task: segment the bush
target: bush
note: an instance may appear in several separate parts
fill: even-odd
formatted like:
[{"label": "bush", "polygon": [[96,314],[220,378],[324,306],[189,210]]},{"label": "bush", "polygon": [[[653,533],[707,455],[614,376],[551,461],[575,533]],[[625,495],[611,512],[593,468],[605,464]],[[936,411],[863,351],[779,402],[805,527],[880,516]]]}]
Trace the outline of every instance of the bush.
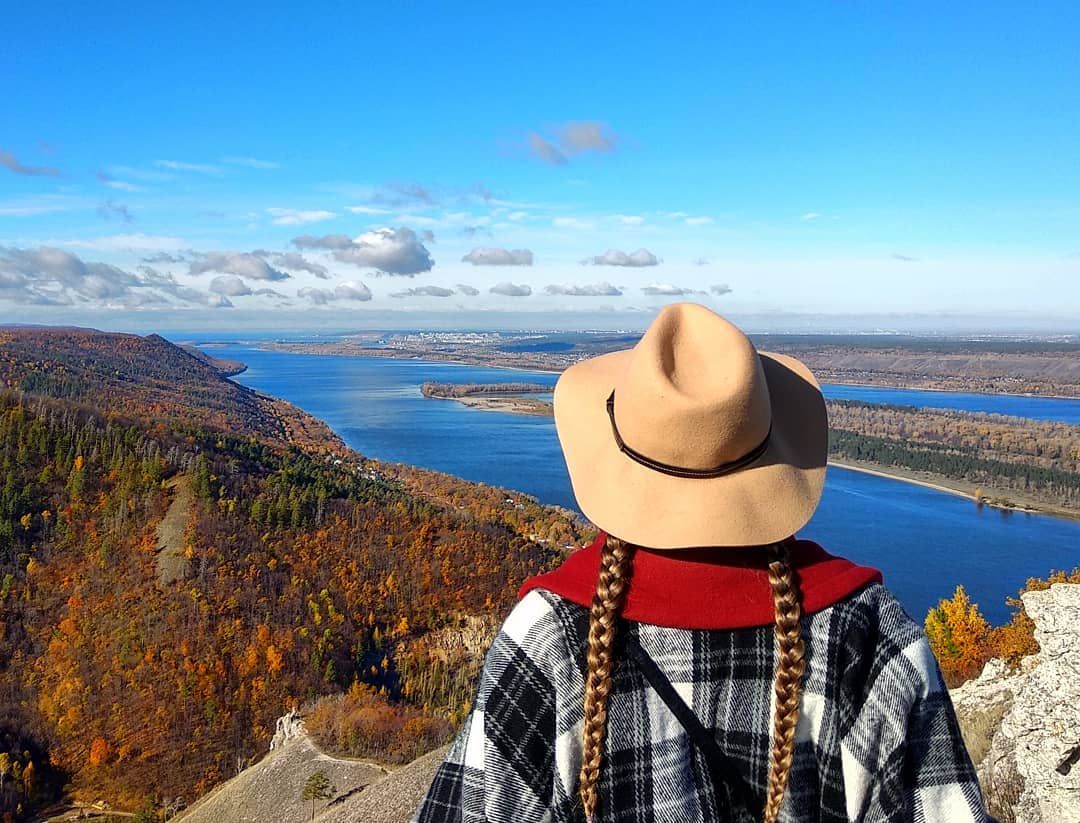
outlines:
[{"label": "bush", "polygon": [[454,731],[450,721],[404,703],[393,704],[373,688],[356,681],[346,694],[321,698],[310,708],[306,718],[307,728],[320,746],[331,752],[352,757],[362,757],[395,764],[406,763],[444,743]]}]

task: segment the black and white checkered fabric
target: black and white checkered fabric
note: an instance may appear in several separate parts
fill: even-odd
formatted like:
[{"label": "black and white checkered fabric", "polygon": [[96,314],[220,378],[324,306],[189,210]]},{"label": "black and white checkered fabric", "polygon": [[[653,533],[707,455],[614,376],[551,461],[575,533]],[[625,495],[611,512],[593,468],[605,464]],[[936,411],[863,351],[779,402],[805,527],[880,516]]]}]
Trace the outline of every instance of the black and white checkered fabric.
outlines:
[{"label": "black and white checkered fabric", "polygon": [[[803,621],[807,660],[794,761],[779,820],[785,821],[941,821],[951,823],[989,820],[945,687],[924,635],[883,586],[872,585]],[[581,753],[587,610],[547,591],[533,591],[520,601],[504,623],[487,657],[473,711],[437,774],[415,818],[416,822],[511,823],[583,821],[577,790]],[[690,630],[624,623],[717,740],[763,809],[769,763],[775,653],[772,627],[731,630]],[[624,658],[616,665],[599,793],[598,822],[619,823],[722,821],[707,765],[685,731],[633,663]]]}]

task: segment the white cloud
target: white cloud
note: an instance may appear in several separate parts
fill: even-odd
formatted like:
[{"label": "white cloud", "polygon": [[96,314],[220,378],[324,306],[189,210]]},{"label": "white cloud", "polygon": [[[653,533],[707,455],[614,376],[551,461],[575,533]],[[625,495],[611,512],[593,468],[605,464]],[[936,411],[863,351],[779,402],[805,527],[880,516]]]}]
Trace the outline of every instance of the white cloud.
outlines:
[{"label": "white cloud", "polygon": [[552,295],[575,296],[621,296],[623,293],[621,289],[607,282],[602,282],[597,284],[585,285],[549,285],[545,287],[545,293]]},{"label": "white cloud", "polygon": [[480,293],[478,289],[470,285],[466,284],[457,284],[457,289],[463,294],[469,296],[476,296]]},{"label": "white cloud", "polygon": [[299,248],[307,248],[337,250],[347,249],[353,246],[353,240],[347,236],[342,234],[335,235],[327,235],[320,237],[309,235],[304,235],[293,238],[292,243]]},{"label": "white cloud", "polygon": [[210,272],[219,272],[257,280],[274,281],[288,279],[290,275],[273,267],[265,260],[255,254],[231,252],[211,252],[200,255],[189,264],[189,272],[194,275]]},{"label": "white cloud", "polygon": [[134,193],[145,191],[144,187],[123,181],[117,180],[105,181],[105,185],[111,188],[125,192]]},{"label": "white cloud", "polygon": [[[174,175],[161,171],[142,169],[126,166],[113,166],[109,167],[109,173],[103,176],[110,177],[116,175],[142,181],[142,182],[159,183],[175,179]],[[99,180],[103,173],[99,173]]]},{"label": "white cloud", "polygon": [[369,288],[364,284],[358,281],[351,281],[338,284],[334,289],[309,287],[299,289],[297,293],[298,297],[309,300],[317,305],[323,305],[338,300],[348,300],[365,302],[371,300],[372,294]]},{"label": "white cloud", "polygon": [[713,295],[722,296],[731,293],[732,291],[731,287],[725,283],[726,284],[716,284],[711,286],[709,290]]},{"label": "white cloud", "polygon": [[518,210],[519,211],[513,211],[506,215],[507,219],[517,222],[525,219],[529,216],[527,212]]},{"label": "white cloud", "polygon": [[618,214],[613,215],[613,219],[626,226],[640,226],[645,222],[645,218],[643,216],[635,215],[629,215]]},{"label": "white cloud", "polygon": [[557,228],[580,230],[591,230],[594,225],[590,222],[571,217],[557,217],[552,220],[552,225]]},{"label": "white cloud", "polygon": [[237,296],[250,295],[252,292],[251,288],[239,277],[235,275],[221,275],[213,279],[209,285],[209,290],[214,293],[229,296]]},{"label": "white cloud", "polygon": [[350,206],[346,209],[353,214],[368,215],[386,215],[391,213],[390,210],[382,208],[367,206]]},{"label": "white cloud", "polygon": [[655,283],[645,286],[641,290],[644,294],[652,296],[682,296],[702,293],[691,288],[681,287],[666,283]]},{"label": "white cloud", "polygon": [[241,156],[228,156],[222,158],[221,162],[228,164],[261,170],[268,170],[280,168],[280,164],[276,162]]},{"label": "white cloud", "polygon": [[190,244],[179,238],[167,236],[156,236],[137,233],[135,234],[120,234],[101,237],[89,240],[72,240],[58,241],[56,245],[100,251],[119,251],[136,250],[159,251],[175,251],[189,248]]},{"label": "white cloud", "polygon": [[401,227],[396,229],[382,228],[367,232],[351,240],[339,235],[332,235],[322,238],[302,237],[293,239],[294,244],[301,247],[331,248],[335,259],[342,262],[373,269],[384,274],[410,276],[430,270],[435,265],[430,253],[421,240],[411,229]]},{"label": "white cloud", "polygon": [[370,301],[372,298],[372,293],[366,285],[358,281],[349,281],[338,284],[335,288],[335,294],[338,299],[361,301]]},{"label": "white cloud", "polygon": [[329,302],[336,300],[337,296],[333,290],[310,287],[305,287],[298,290],[297,295],[298,297],[309,300],[317,305],[324,305]]},{"label": "white cloud", "polygon": [[405,223],[411,223],[416,225],[433,227],[442,225],[442,220],[435,218],[426,216],[410,215],[399,215],[394,222]]},{"label": "white cloud", "polygon": [[642,248],[628,254],[618,249],[609,249],[602,255],[590,258],[586,262],[595,265],[602,265],[628,267],[648,267],[658,265],[660,261],[655,255],[646,249]]},{"label": "white cloud", "polygon": [[687,217],[684,221],[686,225],[695,226],[707,225],[714,222],[712,218],[707,216],[700,216],[698,217]]},{"label": "white cloud", "polygon": [[531,287],[526,284],[515,284],[508,282],[500,282],[489,289],[489,293],[512,297],[523,297],[531,295],[532,291]]},{"label": "white cloud", "polygon": [[144,266],[134,273],[109,264],[85,261],[68,251],[56,247],[42,246],[28,249],[0,248],[0,298],[19,304],[64,306],[78,303],[107,307],[133,307],[170,303],[170,297],[181,303],[202,304],[206,298],[204,293],[179,284],[172,276]]},{"label": "white cloud", "polygon": [[272,224],[285,226],[294,225],[302,225],[320,222],[335,218],[336,213],[324,210],[300,210],[284,208],[267,208],[266,212],[275,218]]},{"label": "white cloud", "polygon": [[160,168],[164,168],[173,171],[190,172],[209,175],[218,175],[221,171],[219,167],[208,164],[203,164],[191,163],[173,160],[158,160],[153,164]]},{"label": "white cloud", "polygon": [[91,207],[96,202],[82,197],[60,194],[58,195],[45,195],[0,201],[0,216],[13,217],[31,217],[46,214],[78,210]]},{"label": "white cloud", "polygon": [[803,214],[799,219],[802,221],[809,221],[817,219],[823,216],[819,213],[811,211]]},{"label": "white cloud", "polygon": [[443,298],[451,296],[455,293],[453,289],[438,286],[431,285],[427,286],[417,287],[391,293],[390,297],[395,298],[426,297],[436,297]]},{"label": "white cloud", "polygon": [[533,252],[526,249],[517,249],[509,250],[501,248],[482,248],[475,248],[462,258],[462,262],[468,262],[478,266],[533,266]]},{"label": "white cloud", "polygon": [[166,252],[157,252],[148,256],[141,258],[143,263],[163,264],[161,263],[175,264],[184,263],[185,259],[182,254],[173,254]]},{"label": "white cloud", "polygon": [[302,271],[310,273],[322,279],[327,279],[329,275],[327,268],[320,264],[309,261],[301,255],[294,252],[281,253],[269,252],[262,250],[255,250],[253,254],[268,260],[277,266],[293,271]]},{"label": "white cloud", "polygon": [[112,176],[102,171],[95,172],[97,179],[106,186],[120,191],[131,192],[140,192],[145,191],[144,187],[139,186],[128,182],[114,179]]}]

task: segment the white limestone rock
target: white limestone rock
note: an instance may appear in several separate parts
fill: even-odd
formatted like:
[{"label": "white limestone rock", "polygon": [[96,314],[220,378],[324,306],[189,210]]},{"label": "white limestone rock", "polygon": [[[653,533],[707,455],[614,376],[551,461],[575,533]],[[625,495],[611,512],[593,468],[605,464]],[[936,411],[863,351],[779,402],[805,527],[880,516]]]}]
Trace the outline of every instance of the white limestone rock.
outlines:
[{"label": "white limestone rock", "polygon": [[1024,786],[1017,808],[1017,823],[1046,823],[1069,820],[1080,821],[1080,668],[1080,584],[1054,584],[1048,590],[1024,593],[1022,597],[1026,611],[1035,623],[1035,638],[1040,646],[1037,665],[1032,666],[1010,712],[1003,719],[1000,732],[1003,744],[1012,744],[1016,771],[1023,778]]},{"label": "white limestone rock", "polygon": [[1080,820],[1080,584],[1054,584],[1047,590],[1022,594],[1025,610],[1035,623],[1035,638],[1040,647],[1039,653],[1024,659],[1017,670],[1011,672],[1001,660],[990,660],[979,677],[956,689],[951,694],[965,740],[987,797],[993,799],[990,811],[1009,823],[1057,823]]},{"label": "white limestone rock", "polygon": [[289,741],[306,735],[305,725],[296,708],[293,708],[290,712],[278,718],[275,733],[270,744],[270,751],[279,748]]}]

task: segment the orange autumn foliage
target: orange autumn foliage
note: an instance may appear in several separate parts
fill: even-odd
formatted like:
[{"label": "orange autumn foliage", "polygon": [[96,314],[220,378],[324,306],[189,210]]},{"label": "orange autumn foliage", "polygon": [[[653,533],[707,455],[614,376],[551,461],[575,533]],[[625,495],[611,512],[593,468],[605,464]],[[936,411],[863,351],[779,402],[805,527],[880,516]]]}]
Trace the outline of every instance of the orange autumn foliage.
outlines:
[{"label": "orange autumn foliage", "polygon": [[978,674],[991,655],[989,641],[990,627],[979,611],[978,606],[970,602],[963,586],[957,586],[952,598],[941,600],[936,608],[929,610],[924,625],[930,645],[937,659],[947,685],[952,687]]},{"label": "orange autumn foliage", "polygon": [[355,681],[346,693],[319,699],[310,709],[305,720],[308,730],[323,748],[352,757],[372,757],[384,762],[399,764],[405,763],[445,742],[453,732],[453,726],[450,722],[423,709],[405,705],[393,706],[382,693],[369,686]]},{"label": "orange autumn foliage", "polygon": [[103,738],[99,737],[93,740],[90,747],[89,756],[89,761],[92,766],[99,766],[108,761],[111,752],[108,741]]},{"label": "orange autumn foliage", "polygon": [[[1012,667],[1017,666],[1022,658],[1037,653],[1040,649],[1034,637],[1034,623],[1026,613],[1022,600],[1019,596],[1006,601],[1014,609],[1010,623],[993,629],[990,635],[990,641],[992,656],[1003,659]],[[1045,590],[1055,583],[1080,583],[1080,567],[1068,573],[1061,571],[1053,571],[1045,578],[1029,578],[1020,593]]]}]

